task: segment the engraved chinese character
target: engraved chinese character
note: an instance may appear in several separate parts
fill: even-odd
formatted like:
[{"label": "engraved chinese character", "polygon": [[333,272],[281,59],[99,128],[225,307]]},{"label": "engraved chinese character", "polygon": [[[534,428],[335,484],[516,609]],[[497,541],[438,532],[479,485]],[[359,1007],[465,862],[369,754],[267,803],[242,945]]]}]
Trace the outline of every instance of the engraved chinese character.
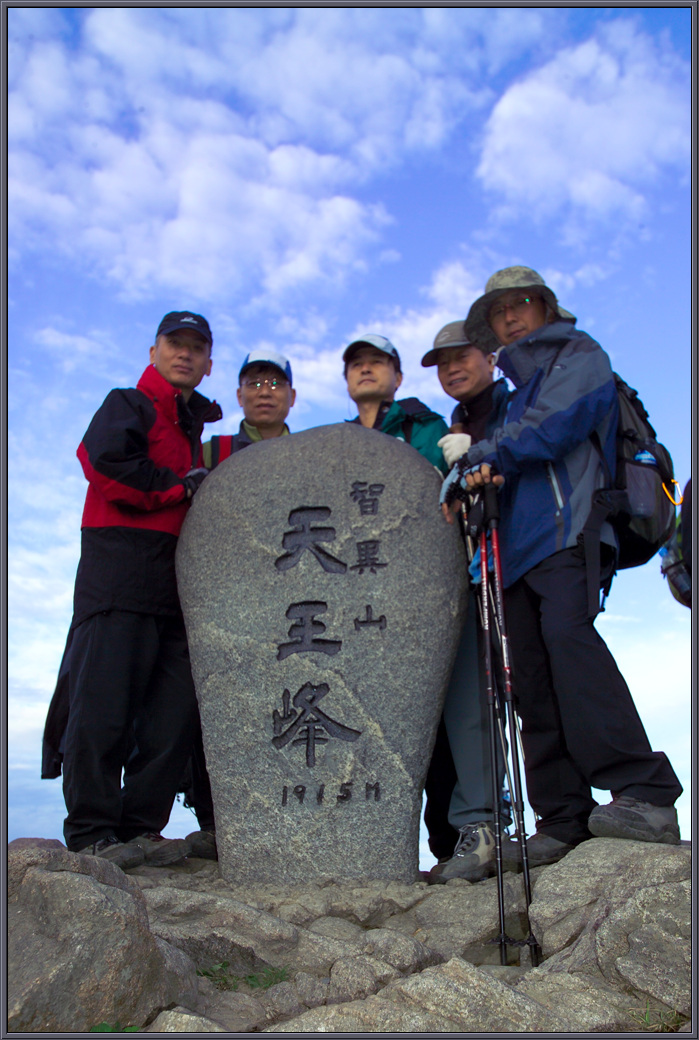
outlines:
[{"label": "engraved chinese character", "polygon": [[328,604],[321,602],[303,602],[291,605],[286,612],[286,618],[295,619],[288,632],[289,636],[294,637],[291,642],[279,644],[278,649],[277,659],[282,660],[294,653],[319,652],[331,655],[338,653],[342,645],[342,641],[315,638],[326,630],[326,626],[323,622],[315,620],[315,615],[325,612]]},{"label": "engraved chinese character", "polygon": [[362,627],[369,626],[378,626],[381,631],[385,629],[387,623],[385,615],[381,615],[377,618],[373,618],[373,609],[371,605],[365,605],[365,619],[355,618],[354,623],[355,630],[359,631]]},{"label": "engraved chinese character", "polygon": [[283,548],[290,550],[275,560],[275,566],[283,572],[297,564],[304,550],[309,550],[327,572],[336,573],[344,573],[347,568],[346,564],[333,556],[317,543],[334,541],[336,536],[334,527],[312,527],[314,521],[325,520],[332,514],[328,507],[302,507],[289,513],[289,523],[295,526],[293,530],[284,533],[282,541]]},{"label": "engraved chinese character", "polygon": [[352,491],[350,495],[353,501],[358,502],[361,515],[378,515],[379,497],[384,489],[385,485],[376,483],[372,485],[361,481],[357,481],[352,483]]},{"label": "engraved chinese character", "polygon": [[357,543],[358,559],[358,563],[352,566],[350,570],[358,570],[361,575],[367,569],[376,574],[376,568],[388,566],[387,564],[378,561],[378,556],[380,544],[380,540],[370,540]]},{"label": "engraved chinese character", "polygon": [[[290,703],[290,691],[285,688],[282,698],[282,714],[275,709],[272,714],[274,735],[271,741],[278,750],[289,744],[306,744],[306,765],[311,768],[315,766],[315,752],[316,744],[327,743],[330,737],[353,743],[362,733],[339,723],[318,708],[318,702],[329,693],[329,686],[325,683],[314,686],[310,683],[305,683],[293,697],[294,709]],[[283,725],[289,723],[285,731]]]}]

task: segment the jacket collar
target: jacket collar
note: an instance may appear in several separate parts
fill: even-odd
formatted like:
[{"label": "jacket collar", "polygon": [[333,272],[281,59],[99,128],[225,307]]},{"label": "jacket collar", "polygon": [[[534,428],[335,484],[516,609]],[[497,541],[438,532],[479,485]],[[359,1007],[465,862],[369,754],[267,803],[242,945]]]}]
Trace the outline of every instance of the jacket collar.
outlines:
[{"label": "jacket collar", "polygon": [[[497,422],[499,416],[510,394],[506,379],[501,376],[491,384],[492,393],[490,397],[488,418],[486,429]],[[470,409],[467,403],[458,402],[452,412],[451,423],[461,423],[465,424],[475,417],[472,409],[473,401]],[[481,398],[485,400],[486,390],[476,399],[480,403]],[[476,416],[478,413],[478,408],[476,408]]]},{"label": "jacket collar", "polygon": [[498,355],[497,364],[507,378],[518,388],[529,382],[536,372],[544,368],[573,337],[580,334],[571,322],[559,321],[541,327],[528,335],[503,348]]},{"label": "jacket collar", "polygon": [[[178,399],[182,397],[182,391],[172,386],[157,370],[151,363],[145,370],[136,387],[153,401],[158,403],[162,412],[174,422],[178,420]],[[195,390],[192,394],[188,403],[189,410],[201,423],[216,421],[222,417],[220,406]]]}]

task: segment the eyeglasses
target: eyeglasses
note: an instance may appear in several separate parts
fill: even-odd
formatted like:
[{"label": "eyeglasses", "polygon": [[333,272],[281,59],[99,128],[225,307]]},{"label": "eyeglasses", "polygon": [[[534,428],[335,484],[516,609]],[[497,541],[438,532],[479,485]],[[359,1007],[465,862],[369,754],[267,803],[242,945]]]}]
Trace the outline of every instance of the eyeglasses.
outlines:
[{"label": "eyeglasses", "polygon": [[282,389],[289,385],[287,380],[275,377],[255,380],[243,380],[241,385],[251,390],[258,391],[265,385],[273,392]]},{"label": "eyeglasses", "polygon": [[509,303],[498,303],[494,304],[489,313],[489,319],[490,321],[504,317],[508,309],[515,316],[524,312],[533,301],[534,297],[526,296],[522,296]]}]

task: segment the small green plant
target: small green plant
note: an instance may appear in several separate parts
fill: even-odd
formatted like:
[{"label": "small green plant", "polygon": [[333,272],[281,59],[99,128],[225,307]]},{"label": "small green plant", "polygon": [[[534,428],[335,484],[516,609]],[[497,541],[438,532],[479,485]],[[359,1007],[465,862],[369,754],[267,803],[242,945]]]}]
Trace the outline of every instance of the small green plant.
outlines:
[{"label": "small green plant", "polygon": [[119,1032],[138,1032],[140,1027],[136,1026],[126,1026],[123,1029],[118,1021],[112,1026],[107,1022],[102,1022],[95,1026],[91,1027],[90,1032],[106,1032],[110,1033]]},{"label": "small green plant", "polygon": [[244,980],[249,987],[254,989],[258,988],[266,990],[274,985],[288,980],[288,969],[285,967],[273,968],[275,967],[267,967],[258,973],[246,975]]},{"label": "small green plant", "polygon": [[241,982],[250,988],[266,990],[275,984],[288,980],[288,969],[284,967],[267,967],[261,971],[243,976],[234,975],[228,971],[229,961],[223,961],[205,969],[197,970],[197,975],[208,978],[218,989],[237,991]]},{"label": "small green plant", "polygon": [[688,1019],[677,1012],[666,1008],[651,1007],[647,1000],[645,1010],[634,1008],[628,1009],[629,1013],[639,1024],[642,1030],[652,1032],[676,1032]]},{"label": "small green plant", "polygon": [[226,960],[218,963],[206,969],[197,970],[196,974],[200,976],[208,978],[218,989],[225,990],[237,990],[240,978],[228,972],[230,962]]}]

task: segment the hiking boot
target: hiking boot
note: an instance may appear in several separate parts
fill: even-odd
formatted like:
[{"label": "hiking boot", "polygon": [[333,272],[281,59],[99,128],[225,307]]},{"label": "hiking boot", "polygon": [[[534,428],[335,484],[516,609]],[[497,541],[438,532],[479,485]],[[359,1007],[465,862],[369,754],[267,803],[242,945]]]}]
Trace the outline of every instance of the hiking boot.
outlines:
[{"label": "hiking boot", "polygon": [[680,844],[680,834],[676,809],[672,806],[659,806],[627,796],[619,795],[606,805],[596,807],[591,813],[588,823],[589,830],[597,837],[607,837],[659,843]]},{"label": "hiking boot", "polygon": [[200,858],[218,860],[215,831],[200,830],[190,833],[185,839],[189,848],[189,855]]},{"label": "hiking boot", "polygon": [[[542,832],[537,832],[526,841],[528,863],[530,868],[552,864],[559,861],[567,855],[575,846],[558,840]],[[521,852],[518,839],[514,837],[503,843],[502,851],[503,871],[522,872]]]},{"label": "hiking boot", "polygon": [[451,857],[442,857],[436,862],[428,872],[422,872],[425,879],[430,884],[434,884],[439,883],[439,877],[441,874],[446,863],[450,861]]},{"label": "hiking boot", "polygon": [[189,845],[185,839],[167,839],[155,832],[148,832],[130,840],[127,844],[139,848],[143,852],[146,866],[166,866],[181,862],[185,859],[189,851]]},{"label": "hiking boot", "polygon": [[445,883],[454,878],[461,878],[473,882],[495,875],[495,843],[491,824],[485,820],[463,826],[459,831],[459,838],[452,856],[435,877],[436,883]]},{"label": "hiking boot", "polygon": [[79,850],[80,855],[93,855],[109,861],[124,870],[140,865],[144,862],[144,853],[142,849],[122,842],[114,835],[110,835]]}]

